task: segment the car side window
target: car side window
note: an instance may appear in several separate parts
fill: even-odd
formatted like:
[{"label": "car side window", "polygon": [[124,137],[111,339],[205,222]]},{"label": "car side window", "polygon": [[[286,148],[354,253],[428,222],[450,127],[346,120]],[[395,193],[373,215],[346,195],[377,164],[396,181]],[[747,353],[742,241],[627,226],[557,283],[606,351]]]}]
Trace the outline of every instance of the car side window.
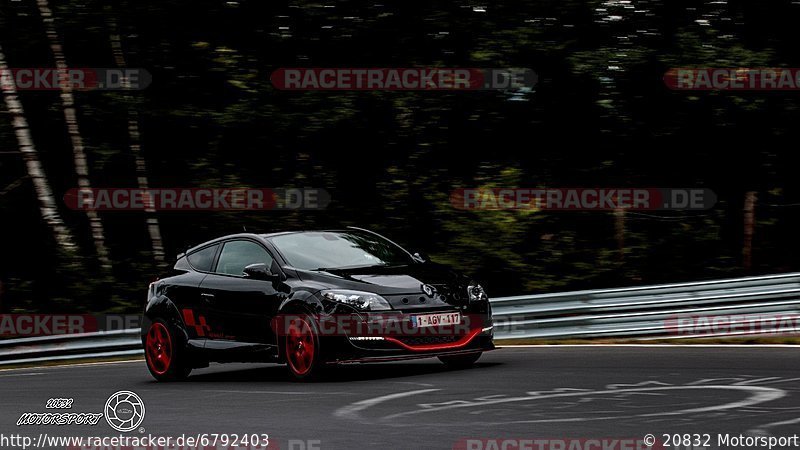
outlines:
[{"label": "car side window", "polygon": [[231,275],[242,276],[244,268],[249,265],[259,263],[263,263],[270,267],[272,266],[272,256],[260,245],[251,241],[232,241],[225,243],[218,261],[217,266],[216,273]]},{"label": "car side window", "polygon": [[219,245],[213,245],[211,246],[188,255],[187,259],[192,267],[196,270],[206,272],[210,272],[212,268],[214,257],[218,249]]}]

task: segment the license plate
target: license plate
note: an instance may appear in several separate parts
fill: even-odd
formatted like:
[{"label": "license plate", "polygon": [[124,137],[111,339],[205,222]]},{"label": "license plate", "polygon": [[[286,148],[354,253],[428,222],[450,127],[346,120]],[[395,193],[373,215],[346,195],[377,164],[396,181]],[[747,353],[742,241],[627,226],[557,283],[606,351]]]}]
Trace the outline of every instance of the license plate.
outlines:
[{"label": "license plate", "polygon": [[416,328],[436,326],[456,325],[461,323],[461,314],[457,312],[455,313],[433,314],[411,316],[412,325]]}]

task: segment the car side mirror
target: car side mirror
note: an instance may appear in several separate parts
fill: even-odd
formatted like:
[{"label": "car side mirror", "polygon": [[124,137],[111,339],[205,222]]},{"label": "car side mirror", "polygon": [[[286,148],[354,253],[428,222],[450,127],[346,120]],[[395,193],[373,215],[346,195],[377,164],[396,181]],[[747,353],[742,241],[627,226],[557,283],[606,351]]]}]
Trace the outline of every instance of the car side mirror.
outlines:
[{"label": "car side mirror", "polygon": [[246,266],[243,271],[245,277],[255,279],[262,280],[275,281],[280,279],[280,276],[276,274],[273,274],[267,264],[261,263],[257,263]]},{"label": "car side mirror", "polygon": [[416,252],[412,255],[414,259],[422,263],[429,262],[431,261],[430,257],[425,253],[421,252]]}]

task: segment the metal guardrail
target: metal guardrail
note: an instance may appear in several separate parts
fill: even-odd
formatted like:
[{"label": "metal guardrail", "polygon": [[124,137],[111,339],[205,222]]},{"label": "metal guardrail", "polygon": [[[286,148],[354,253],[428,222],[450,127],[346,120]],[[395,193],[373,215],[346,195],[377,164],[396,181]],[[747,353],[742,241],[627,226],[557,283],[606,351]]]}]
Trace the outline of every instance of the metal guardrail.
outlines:
[{"label": "metal guardrail", "polygon": [[[745,326],[757,324],[759,314],[800,314],[800,273],[676,284],[671,284],[615,289],[594,290],[538,295],[499,298],[492,300],[496,339],[528,338],[555,339],[568,338],[616,338],[661,339],[744,335],[763,333],[763,328]],[[716,333],[688,334],[677,318],[710,318],[716,316],[741,316],[740,330]]]},{"label": "metal guardrail", "polygon": [[28,364],[32,365],[63,361],[86,360],[136,356],[144,353],[139,335],[140,329],[133,329],[88,333],[56,335],[15,339],[0,340],[0,366]]},{"label": "metal guardrail", "polygon": [[[547,339],[578,338],[631,338],[644,340],[670,338],[711,337],[723,334],[705,333],[698,335],[683,334],[679,324],[673,320],[679,317],[743,316],[743,325],[759,319],[747,319],[747,315],[772,314],[800,314],[800,273],[697,282],[495,298],[492,302],[496,339],[536,338]],[[37,364],[62,361],[133,356],[143,354],[138,328],[125,330],[0,340],[0,366],[15,364]],[[749,335],[751,329],[737,332],[725,332],[724,336]]]}]

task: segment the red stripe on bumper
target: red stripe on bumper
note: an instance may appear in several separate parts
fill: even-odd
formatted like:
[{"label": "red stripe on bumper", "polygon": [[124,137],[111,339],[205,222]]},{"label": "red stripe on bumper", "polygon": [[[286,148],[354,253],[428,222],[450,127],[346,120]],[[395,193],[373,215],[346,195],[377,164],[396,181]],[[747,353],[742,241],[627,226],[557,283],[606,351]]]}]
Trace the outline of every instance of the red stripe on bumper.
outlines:
[{"label": "red stripe on bumper", "polygon": [[481,333],[482,329],[475,329],[460,340],[447,344],[433,344],[413,346],[404,343],[396,338],[390,337],[385,337],[385,340],[396,344],[413,351],[429,351],[453,349],[464,347],[472,341],[477,335]]}]

